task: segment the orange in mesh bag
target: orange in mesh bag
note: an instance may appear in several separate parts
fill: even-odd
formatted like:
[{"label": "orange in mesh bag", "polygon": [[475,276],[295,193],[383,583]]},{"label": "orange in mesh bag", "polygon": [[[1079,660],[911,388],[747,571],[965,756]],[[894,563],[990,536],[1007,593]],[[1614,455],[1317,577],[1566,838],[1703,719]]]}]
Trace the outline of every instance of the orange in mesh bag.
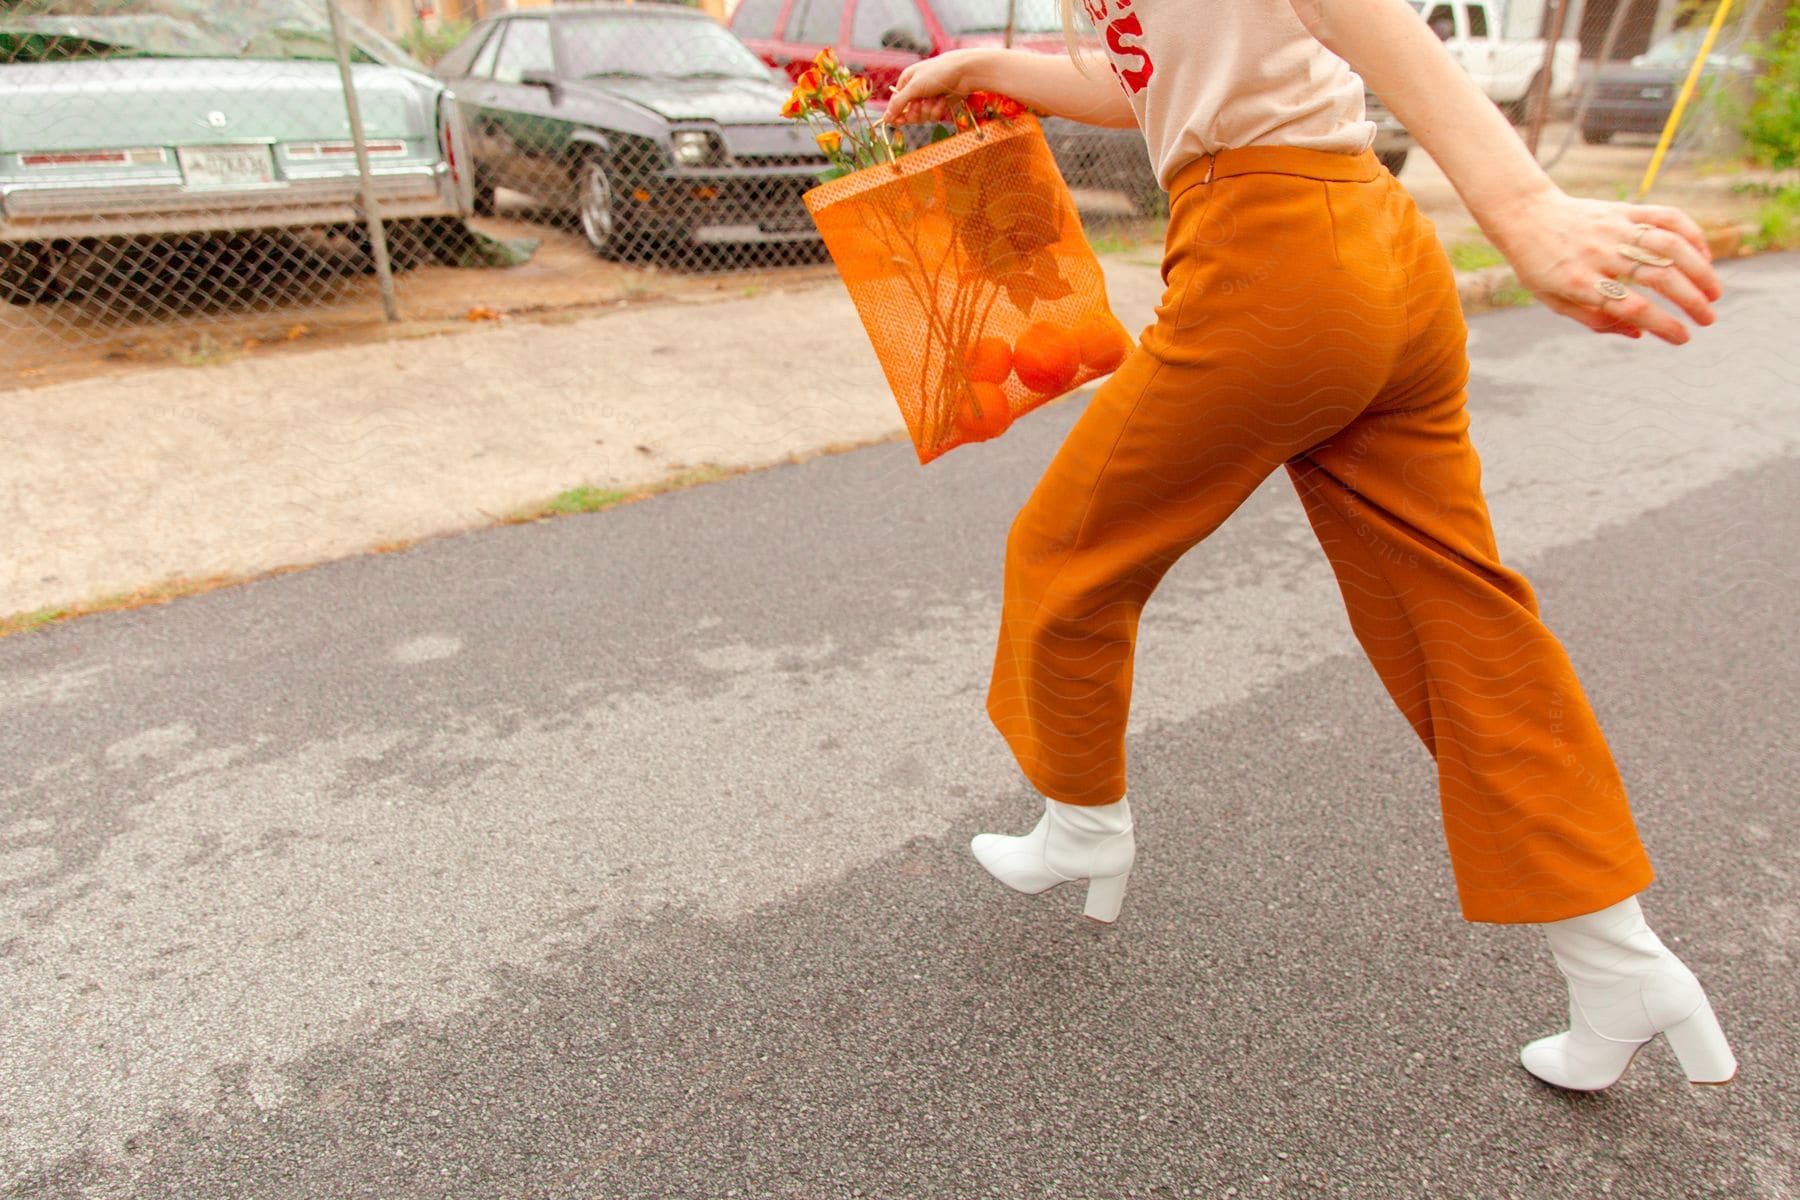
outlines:
[{"label": "orange in mesh bag", "polygon": [[1103,276],[1036,119],[1028,113],[1007,121],[982,124],[882,163],[850,172],[808,191],[803,198],[847,287],[904,418],[922,465],[958,446],[999,436],[1018,416],[1116,369],[1130,350],[1132,341],[1107,304]]}]

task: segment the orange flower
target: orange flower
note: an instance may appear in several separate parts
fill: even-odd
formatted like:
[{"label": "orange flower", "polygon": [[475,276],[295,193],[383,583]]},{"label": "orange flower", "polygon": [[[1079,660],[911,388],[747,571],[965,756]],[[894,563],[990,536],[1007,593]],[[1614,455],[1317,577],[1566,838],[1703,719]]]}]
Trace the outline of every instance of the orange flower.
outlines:
[{"label": "orange flower", "polygon": [[822,151],[829,155],[835,155],[839,150],[842,140],[842,134],[836,130],[829,130],[815,134],[815,140]]},{"label": "orange flower", "polygon": [[820,91],[819,98],[820,104],[831,117],[841,120],[849,117],[853,110],[853,102],[846,90],[835,84],[828,84]]},{"label": "orange flower", "polygon": [[823,82],[820,72],[814,68],[808,68],[796,79],[796,90],[809,97],[819,95]]},{"label": "orange flower", "polygon": [[860,76],[853,76],[848,83],[846,89],[852,101],[859,104],[866,103],[872,95],[872,85],[866,77]]},{"label": "orange flower", "polygon": [[781,108],[780,115],[785,118],[798,119],[804,116],[808,106],[807,98],[801,95],[800,91],[796,88]]},{"label": "orange flower", "polygon": [[954,118],[955,127],[960,131],[966,131],[975,128],[975,121],[971,112],[966,109],[960,108],[956,112]]},{"label": "orange flower", "polygon": [[815,57],[813,63],[820,72],[828,75],[837,72],[841,65],[834,52],[830,47],[821,50]]}]

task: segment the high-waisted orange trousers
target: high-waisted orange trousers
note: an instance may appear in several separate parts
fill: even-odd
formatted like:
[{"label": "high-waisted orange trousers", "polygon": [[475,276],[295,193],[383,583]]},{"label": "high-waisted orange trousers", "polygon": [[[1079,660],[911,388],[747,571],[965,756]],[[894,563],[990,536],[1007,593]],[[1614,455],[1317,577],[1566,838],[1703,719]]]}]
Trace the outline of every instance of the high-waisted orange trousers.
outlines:
[{"label": "high-waisted orange trousers", "polygon": [[1162,269],[1167,291],[1133,355],[1098,389],[1012,526],[1005,553],[1003,613],[987,709],[1029,779],[1045,796],[1071,804],[1110,804],[1125,795],[1125,735],[1141,609],[1172,563],[1216,528],[1278,467],[1286,467],[1339,583],[1353,630],[1394,700],[1436,761],[1444,826],[1463,913],[1472,922],[1545,922],[1597,911],[1642,890],[1652,878],[1616,767],[1563,647],[1543,624],[1529,582],[1499,561],[1468,430],[1466,332],[1451,266],[1431,226],[1371,152],[1353,156],[1283,147],[1228,150],[1185,166],[1170,188],[1171,217]]}]

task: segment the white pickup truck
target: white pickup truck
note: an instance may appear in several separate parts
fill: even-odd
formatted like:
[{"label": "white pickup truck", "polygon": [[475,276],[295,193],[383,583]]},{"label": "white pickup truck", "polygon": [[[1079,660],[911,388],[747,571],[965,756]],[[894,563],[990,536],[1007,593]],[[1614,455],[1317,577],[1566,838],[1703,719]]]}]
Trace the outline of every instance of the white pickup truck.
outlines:
[{"label": "white pickup truck", "polygon": [[[1529,108],[1545,58],[1546,41],[1539,37],[1507,37],[1503,32],[1498,12],[1482,0],[1408,0],[1483,91],[1514,121],[1522,124],[1530,118]],[[1565,37],[1557,41],[1548,96],[1552,101],[1570,96],[1575,88],[1580,45],[1576,37]],[[1542,12],[1541,6],[1527,13],[1522,3],[1519,17],[1528,18]]]}]

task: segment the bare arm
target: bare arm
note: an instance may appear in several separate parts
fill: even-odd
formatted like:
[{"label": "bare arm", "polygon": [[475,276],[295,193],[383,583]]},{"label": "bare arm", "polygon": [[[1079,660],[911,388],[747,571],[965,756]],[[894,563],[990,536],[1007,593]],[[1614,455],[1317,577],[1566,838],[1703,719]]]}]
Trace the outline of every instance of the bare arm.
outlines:
[{"label": "bare arm", "polygon": [[[1594,285],[1637,268],[1628,282],[1664,295],[1701,326],[1713,323],[1711,301],[1721,293],[1701,229],[1679,208],[1570,198],[1549,179],[1503,117],[1404,0],[1268,0],[1289,4],[1315,38],[1350,64],[1441,167],[1488,238],[1512,263],[1522,283],[1553,309],[1598,331],[1638,336],[1644,330],[1678,345],[1689,337],[1679,318],[1634,290],[1623,299],[1607,300]],[[1675,260],[1668,266],[1641,265],[1619,252],[1622,244]]]},{"label": "bare arm", "polygon": [[1103,55],[1084,52],[1085,71],[1067,56],[999,48],[971,48],[951,51],[911,64],[901,74],[889,103],[887,119],[893,123],[950,119],[954,104],[943,98],[965,95],[975,90],[1002,93],[1036,110],[1083,123],[1118,128],[1135,128],[1134,112]]}]

